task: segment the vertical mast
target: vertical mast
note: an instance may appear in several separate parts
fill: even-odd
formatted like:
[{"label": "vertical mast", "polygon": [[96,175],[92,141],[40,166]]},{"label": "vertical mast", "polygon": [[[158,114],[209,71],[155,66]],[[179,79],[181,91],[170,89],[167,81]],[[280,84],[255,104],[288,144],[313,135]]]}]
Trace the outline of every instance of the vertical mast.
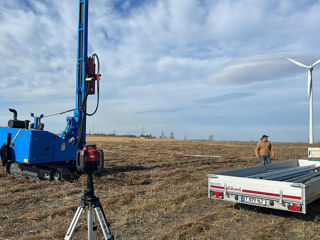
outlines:
[{"label": "vertical mast", "polygon": [[77,65],[77,71],[76,102],[76,106],[77,112],[76,110],[75,114],[78,120],[78,145],[81,146],[85,145],[86,141],[86,100],[85,102],[86,94],[86,83],[85,81],[87,73],[86,72],[87,55],[88,33],[88,10],[89,0],[79,0],[79,17],[78,38],[78,42]]},{"label": "vertical mast", "polygon": [[[78,38],[78,42],[76,72],[76,102],[73,117],[67,117],[67,125],[65,130],[61,134],[61,138],[66,141],[70,142],[80,148],[82,148],[86,143],[86,116],[91,116],[95,114],[99,105],[99,93],[100,67],[98,55],[94,54],[90,57],[88,57],[88,14],[89,0],[79,0],[79,15]],[[95,95],[95,83],[97,83],[97,104],[93,113],[87,113],[87,99],[88,95]],[[97,62],[97,73],[96,70],[95,59]]]}]

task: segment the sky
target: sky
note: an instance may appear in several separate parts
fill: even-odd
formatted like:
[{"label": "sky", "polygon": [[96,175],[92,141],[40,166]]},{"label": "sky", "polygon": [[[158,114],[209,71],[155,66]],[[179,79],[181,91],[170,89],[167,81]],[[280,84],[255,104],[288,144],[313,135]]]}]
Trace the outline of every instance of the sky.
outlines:
[{"label": "sky", "polygon": [[[320,58],[320,0],[267,0],[121,0],[89,0],[89,55],[97,53],[101,61],[100,102],[97,114],[87,120],[87,132],[96,133],[135,134],[151,134],[158,137],[163,133],[168,137],[172,131],[175,137],[181,139],[207,139],[211,135],[217,140],[256,141],[264,134],[270,135],[270,141],[307,142],[309,131],[309,101],[307,93],[307,70],[299,67],[288,61],[287,56],[309,66]],[[7,108],[16,108],[19,120],[31,119],[30,113],[48,115],[74,108],[75,100],[78,14],[78,0],[2,0],[0,4],[0,72],[0,125],[5,126],[12,115]],[[320,63],[313,72],[314,117],[315,141],[320,142]],[[57,132],[64,130],[68,114],[43,119],[47,131]],[[89,111],[95,109],[96,97],[92,95],[88,102]]]}]

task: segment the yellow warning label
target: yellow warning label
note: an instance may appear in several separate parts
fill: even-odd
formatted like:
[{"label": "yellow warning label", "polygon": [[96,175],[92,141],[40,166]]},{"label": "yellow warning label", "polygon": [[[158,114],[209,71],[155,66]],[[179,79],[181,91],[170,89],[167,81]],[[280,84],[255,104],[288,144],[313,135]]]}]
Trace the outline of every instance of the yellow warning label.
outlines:
[{"label": "yellow warning label", "polygon": [[28,163],[28,159],[24,159],[24,162],[27,163]]}]

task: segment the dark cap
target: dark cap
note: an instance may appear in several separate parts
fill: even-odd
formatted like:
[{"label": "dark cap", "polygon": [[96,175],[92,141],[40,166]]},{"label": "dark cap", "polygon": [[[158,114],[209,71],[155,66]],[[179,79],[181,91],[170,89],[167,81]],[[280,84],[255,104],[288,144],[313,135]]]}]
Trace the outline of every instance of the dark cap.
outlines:
[{"label": "dark cap", "polygon": [[262,139],[266,137],[267,138],[270,136],[264,135],[260,138]]}]

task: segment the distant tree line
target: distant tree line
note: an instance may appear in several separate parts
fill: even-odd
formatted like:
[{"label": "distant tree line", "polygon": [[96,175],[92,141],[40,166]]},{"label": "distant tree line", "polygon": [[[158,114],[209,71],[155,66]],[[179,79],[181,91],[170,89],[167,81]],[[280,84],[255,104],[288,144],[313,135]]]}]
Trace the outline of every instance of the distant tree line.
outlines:
[{"label": "distant tree line", "polygon": [[[100,136],[116,137],[120,137],[137,138],[143,138],[150,139],[157,138],[150,133],[150,134],[140,134],[139,136],[132,134],[116,134],[115,130],[113,133],[97,133],[91,134],[89,130],[88,136],[89,135]],[[166,136],[163,130],[162,133],[160,137],[159,138],[175,139],[174,133],[172,132],[170,132],[169,137]],[[213,135],[209,135],[208,140],[209,141],[214,141],[214,139]],[[187,140],[187,135],[184,135],[184,140]]]}]

